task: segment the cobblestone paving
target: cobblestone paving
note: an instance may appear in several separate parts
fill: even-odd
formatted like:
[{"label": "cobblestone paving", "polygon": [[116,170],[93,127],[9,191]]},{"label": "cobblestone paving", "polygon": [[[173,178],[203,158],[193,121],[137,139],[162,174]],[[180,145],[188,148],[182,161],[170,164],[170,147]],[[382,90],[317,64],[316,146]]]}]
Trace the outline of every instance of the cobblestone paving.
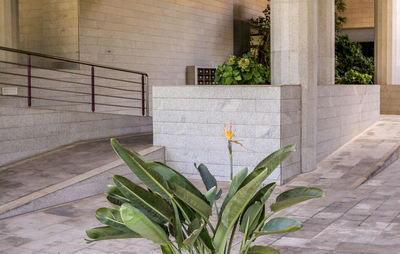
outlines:
[{"label": "cobblestone paving", "polygon": [[[286,185],[277,187],[275,191],[275,195],[293,186],[305,185],[322,187],[326,193],[326,197],[321,199],[309,201],[281,212],[276,216],[286,216],[298,219],[304,223],[304,228],[299,231],[281,235],[263,236],[256,243],[270,245],[278,249],[283,253],[309,254],[338,253],[348,254],[355,253],[371,254],[386,253],[400,253],[400,161],[397,161],[383,171],[354,190],[347,189],[343,182],[357,174],[357,168],[370,167],[374,160],[379,158],[380,149],[392,142],[400,136],[400,128],[396,128],[399,122],[393,121],[393,126],[383,125],[381,131],[377,125],[362,135],[322,161],[317,171],[302,175]],[[106,206],[103,195],[97,196],[28,214],[0,220],[0,253],[86,253],[90,254],[103,253],[121,253],[125,254],[142,253],[160,253],[159,249],[146,240],[141,239],[105,241],[89,244],[84,243],[85,229],[99,225],[94,216],[94,210],[99,207]],[[238,253],[239,237],[233,249],[233,253]],[[227,183],[221,183],[226,194]],[[365,163],[367,157],[370,163]]]}]

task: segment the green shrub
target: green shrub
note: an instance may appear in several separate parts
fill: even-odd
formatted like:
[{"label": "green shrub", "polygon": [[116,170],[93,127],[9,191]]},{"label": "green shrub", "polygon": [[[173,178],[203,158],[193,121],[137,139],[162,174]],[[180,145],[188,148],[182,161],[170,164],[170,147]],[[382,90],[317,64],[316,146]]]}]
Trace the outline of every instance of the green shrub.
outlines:
[{"label": "green shrub", "polygon": [[271,45],[270,41],[271,31],[271,17],[270,4],[267,4],[266,8],[263,12],[264,16],[261,16],[255,19],[253,18],[249,20],[251,27],[250,43],[251,51],[253,55],[257,62],[262,64],[266,66],[270,66],[270,51]]},{"label": "green shrub", "polygon": [[335,0],[335,31],[336,35],[335,42],[335,63],[336,83],[341,84],[373,84],[374,68],[374,62],[373,58],[367,57],[363,54],[362,47],[359,43],[352,42],[347,35],[342,34],[343,26],[346,22],[346,18],[342,16],[342,15],[346,9],[346,5],[344,0]]},{"label": "green shrub", "polygon": [[336,79],[336,83],[339,84],[371,84],[373,83],[372,79],[373,79],[372,75],[359,73],[358,71],[351,69],[350,71],[346,72],[344,76],[342,77],[337,77]]},{"label": "green shrub", "polygon": [[[362,51],[361,45],[357,43],[351,41],[347,35],[337,35],[336,38],[335,48],[336,52],[336,66],[337,82],[345,78],[344,76],[347,74],[348,78],[352,76],[358,76],[366,74],[365,79],[356,78],[356,79],[365,83],[360,83],[362,84],[368,84],[372,83],[374,72],[374,66],[373,59],[365,56]],[[366,77],[371,76],[371,81]],[[367,83],[364,81],[366,79]]]},{"label": "green shrub", "polygon": [[241,57],[231,56],[229,57],[228,61],[217,67],[215,74],[215,84],[220,85],[250,84],[265,84],[270,83],[270,68],[261,64],[257,63],[253,58],[249,52]]},{"label": "green shrub", "polygon": [[260,162],[249,175],[246,167],[238,172],[230,183],[229,190],[219,210],[216,226],[209,221],[212,214],[212,206],[216,204],[215,200],[220,196],[216,180],[210,173],[206,166],[202,164],[197,168],[208,191],[204,194],[183,176],[173,169],[159,162],[149,162],[134,151],[130,151],[121,146],[115,139],[110,142],[116,152],[145,186],[145,189],[122,176],[113,176],[115,186],[110,185],[107,194],[107,199],[114,208],[99,208],[96,212],[96,218],[106,226],[85,230],[91,242],[101,240],[125,238],[145,238],[160,246],[162,253],[167,254],[194,253],[203,254],[207,253],[216,254],[230,253],[236,229],[243,233],[240,249],[240,253],[280,253],[272,248],[265,246],[251,245],[257,238],[264,235],[289,232],[299,230],[303,226],[299,221],[288,218],[277,217],[270,219],[272,215],[281,210],[304,201],[324,196],[323,191],[317,188],[300,187],[288,190],[280,194],[268,208],[265,204],[277,184],[273,183],[263,186],[262,184],[280,163],[294,150],[294,145],[287,146],[270,155]]}]

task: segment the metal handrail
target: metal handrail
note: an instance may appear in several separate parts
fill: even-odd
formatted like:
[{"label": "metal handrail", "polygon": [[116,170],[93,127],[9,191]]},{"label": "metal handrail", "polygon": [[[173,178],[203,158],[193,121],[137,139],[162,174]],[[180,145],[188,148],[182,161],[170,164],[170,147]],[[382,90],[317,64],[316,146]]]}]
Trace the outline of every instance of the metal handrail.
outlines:
[{"label": "metal handrail", "polygon": [[148,76],[148,74],[143,72],[135,71],[127,69],[110,66],[98,64],[93,63],[84,61],[77,60],[61,57],[45,54],[29,51],[12,48],[1,46],[0,45],[0,50],[12,52],[17,53],[34,56],[51,59],[57,60],[79,64],[90,66],[92,66],[102,68],[115,70],[125,72]]},{"label": "metal handrail", "polygon": [[[117,107],[136,108],[142,109],[142,115],[149,115],[148,73],[121,68],[98,64],[77,60],[34,52],[1,46],[0,47],[0,51],[5,51],[27,55],[27,64],[23,64],[15,62],[5,61],[0,60],[0,63],[27,67],[27,74],[21,74],[17,73],[0,71],[1,74],[13,75],[23,77],[27,77],[27,96],[15,95],[11,97],[19,97],[28,99],[28,106],[32,107],[32,99],[48,100],[53,101],[88,104],[91,104],[91,109],[93,113],[95,110],[95,104],[100,105]],[[90,68],[90,74],[75,73],[71,71],[67,71],[33,66],[31,62],[31,58],[32,56],[72,63],[89,66]],[[52,91],[78,94],[91,95],[91,102],[83,101],[73,101],[62,99],[53,99],[41,97],[32,97],[32,88]],[[90,84],[82,82],[70,81],[40,76],[32,75],[32,67],[35,68],[85,76],[90,78]],[[53,88],[49,88],[36,86],[32,86],[32,79],[40,79],[86,86],[90,86],[91,90],[90,93]],[[141,77],[141,81],[137,81],[101,76],[95,76],[95,68],[108,69],[114,71],[124,72],[142,76]],[[95,78],[138,84],[141,84],[141,90],[136,90],[100,85],[95,84]],[[117,104],[101,103],[95,102],[96,96],[115,98],[124,99],[128,99],[136,101],[141,101],[141,107],[127,106]],[[103,94],[94,92],[96,87],[131,92],[138,92],[142,94],[136,98],[121,96]],[[14,85],[19,87],[23,87],[23,85],[4,82],[1,84]],[[146,84],[147,86],[147,94],[146,91]]]},{"label": "metal handrail", "polygon": [[[123,79],[112,78],[103,76],[98,76],[98,75],[95,77],[99,78],[106,79],[110,80],[123,82],[130,83],[134,83],[141,84],[141,82],[137,82]],[[57,69],[57,72],[67,73],[70,74],[83,76],[88,77],[92,76],[88,74],[87,74],[70,71],[61,70]],[[0,60],[0,63],[3,63],[11,65],[21,66],[28,67],[28,65],[27,64],[15,63],[13,62]],[[35,65],[31,65],[32,68],[46,70],[54,71],[54,68],[48,68],[42,67]],[[115,88],[110,88],[113,89]]]}]

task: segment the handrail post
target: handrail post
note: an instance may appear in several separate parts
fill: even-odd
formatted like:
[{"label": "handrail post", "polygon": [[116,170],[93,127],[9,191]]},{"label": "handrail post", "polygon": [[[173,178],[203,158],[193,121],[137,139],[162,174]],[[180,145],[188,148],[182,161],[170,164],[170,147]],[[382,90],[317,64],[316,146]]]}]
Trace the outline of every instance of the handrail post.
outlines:
[{"label": "handrail post", "polygon": [[145,75],[142,75],[142,116],[145,116]]},{"label": "handrail post", "polygon": [[150,93],[149,78],[147,74],[146,76],[146,105],[145,103],[146,107],[146,116],[150,116],[150,101],[149,96],[150,98]]},{"label": "handrail post", "polygon": [[27,85],[28,101],[28,107],[31,107],[32,105],[32,101],[31,84],[31,55],[27,55],[27,76]]},{"label": "handrail post", "polygon": [[94,66],[91,66],[91,100],[92,112],[95,112],[95,79]]}]

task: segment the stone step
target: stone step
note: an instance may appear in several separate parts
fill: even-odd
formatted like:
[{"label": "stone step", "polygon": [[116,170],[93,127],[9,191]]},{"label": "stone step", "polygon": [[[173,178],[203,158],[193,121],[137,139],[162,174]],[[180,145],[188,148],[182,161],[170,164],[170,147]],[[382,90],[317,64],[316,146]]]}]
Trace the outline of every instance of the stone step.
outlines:
[{"label": "stone step", "polygon": [[[42,182],[46,180],[46,174],[42,172],[44,178],[37,178],[37,187],[41,185],[46,187],[27,192],[16,199],[10,198],[0,205],[0,219],[9,217],[53,206],[99,194],[107,191],[107,184],[113,184],[112,175],[116,174],[125,176],[137,182],[129,168],[119,159],[115,159],[101,165],[88,169],[83,172],[67,179],[62,179],[47,186]],[[155,147],[150,144],[146,146],[139,144],[140,149],[135,149],[147,159],[153,161],[165,162],[164,153],[164,147]],[[82,150],[82,147],[76,147],[72,146],[60,151],[56,151],[52,154],[45,154],[32,159],[32,160],[23,162],[19,165],[15,165],[13,169],[23,170],[24,168],[30,170],[24,165],[32,165],[38,160],[47,160],[51,164],[49,157],[59,156],[60,152],[64,153],[75,150]],[[4,183],[0,189],[25,188],[24,184],[21,186],[13,186],[13,182],[5,180],[1,173],[9,169],[0,168],[0,181]],[[58,165],[53,165],[63,170],[67,170],[71,165],[65,164],[61,159]],[[69,156],[70,160],[77,160],[76,166],[80,165],[80,159],[75,156]],[[1,190],[6,196],[8,190]],[[9,178],[14,176],[9,173]],[[34,177],[31,177],[34,183]]]}]

